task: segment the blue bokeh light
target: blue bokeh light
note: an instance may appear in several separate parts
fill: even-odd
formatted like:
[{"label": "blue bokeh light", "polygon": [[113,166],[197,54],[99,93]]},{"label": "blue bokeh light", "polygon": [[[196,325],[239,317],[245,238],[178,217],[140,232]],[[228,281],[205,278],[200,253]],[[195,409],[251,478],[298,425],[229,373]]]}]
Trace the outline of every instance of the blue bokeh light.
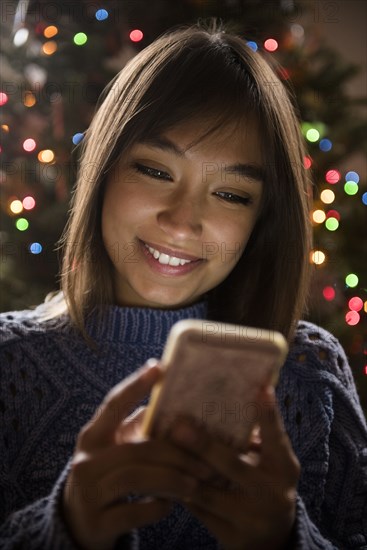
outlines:
[{"label": "blue bokeh light", "polygon": [[98,9],[95,14],[95,16],[98,21],[102,21],[107,19],[109,15],[108,11],[105,9]]}]

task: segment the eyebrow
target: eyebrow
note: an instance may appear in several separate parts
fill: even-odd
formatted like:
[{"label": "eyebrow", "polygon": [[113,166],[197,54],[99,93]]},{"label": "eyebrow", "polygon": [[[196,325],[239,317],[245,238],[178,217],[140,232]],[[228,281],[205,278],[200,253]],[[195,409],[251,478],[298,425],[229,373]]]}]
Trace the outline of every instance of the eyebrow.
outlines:
[{"label": "eyebrow", "polygon": [[[237,163],[233,165],[225,165],[221,162],[221,169],[228,173],[240,175],[238,176],[262,183],[265,179],[265,172],[263,168],[256,164],[249,164]],[[180,157],[185,157],[185,151],[168,138],[161,136],[156,136],[142,139],[139,143],[173,153]]]}]

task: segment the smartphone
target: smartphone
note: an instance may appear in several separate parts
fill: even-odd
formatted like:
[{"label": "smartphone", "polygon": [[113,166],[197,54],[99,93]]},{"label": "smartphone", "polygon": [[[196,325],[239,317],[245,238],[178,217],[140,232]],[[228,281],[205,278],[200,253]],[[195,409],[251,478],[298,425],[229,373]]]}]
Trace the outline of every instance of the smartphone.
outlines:
[{"label": "smartphone", "polygon": [[163,375],[161,379],[153,388],[142,425],[143,437],[166,438],[176,417],[185,417],[202,426],[206,426],[207,431],[239,450],[245,451],[252,430],[259,421],[259,416],[265,412],[257,401],[258,394],[262,387],[269,384],[276,386],[280,368],[285,361],[288,351],[287,340],[278,332],[256,328],[205,320],[189,320],[178,321],[170,331],[161,360]]}]

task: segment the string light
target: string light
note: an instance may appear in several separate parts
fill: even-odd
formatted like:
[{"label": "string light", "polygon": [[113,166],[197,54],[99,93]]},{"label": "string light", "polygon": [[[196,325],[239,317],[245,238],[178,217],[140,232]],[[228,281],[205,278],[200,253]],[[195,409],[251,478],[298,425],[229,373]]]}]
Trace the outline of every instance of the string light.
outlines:
[{"label": "string light", "polygon": [[349,171],[346,175],[345,177],[346,181],[353,181],[358,184],[360,179],[358,173],[354,171]]},{"label": "string light", "polygon": [[321,201],[326,204],[331,204],[335,199],[335,195],[333,191],[328,189],[326,189],[321,192],[320,197]]},{"label": "string light", "polygon": [[27,91],[24,93],[24,97],[23,102],[25,106],[29,108],[34,106],[36,103],[36,98],[34,94],[31,91]]},{"label": "string light", "polygon": [[55,53],[57,49],[57,43],[54,41],[47,41],[42,47],[42,51],[47,55],[51,55]]},{"label": "string light", "polygon": [[360,320],[360,316],[358,312],[354,311],[348,311],[345,316],[345,319],[348,325],[353,326],[358,324]]},{"label": "string light", "polygon": [[95,16],[98,21],[102,21],[107,19],[109,15],[108,11],[105,9],[98,9],[95,14]]},{"label": "string light", "polygon": [[23,149],[28,152],[29,152],[33,151],[36,147],[36,143],[34,139],[32,138],[27,138],[23,143]]},{"label": "string light", "polygon": [[38,154],[38,160],[43,163],[49,163],[53,161],[55,157],[54,152],[51,150],[47,149],[45,150],[41,150]]},{"label": "string light", "polygon": [[3,124],[2,123],[1,128],[4,132],[9,133],[10,129],[8,125],[7,124]]},{"label": "string light", "polygon": [[326,215],[324,211],[322,210],[315,210],[312,215],[312,218],[315,223],[322,223],[325,221]]},{"label": "string light", "polygon": [[357,274],[351,273],[347,275],[345,279],[345,283],[348,287],[353,288],[357,286],[359,281]]},{"label": "string light", "polygon": [[344,185],[344,190],[347,195],[355,195],[358,191],[358,185],[356,182],[352,181],[347,181]]},{"label": "string light", "polygon": [[0,92],[0,106],[6,105],[5,104],[8,102],[8,98],[9,99],[7,94],[3,92]]},{"label": "string light", "polygon": [[367,192],[365,192],[364,194],[363,192],[362,199],[362,203],[365,205],[367,205]]},{"label": "string light", "polygon": [[23,205],[21,201],[17,199],[12,201],[11,202],[9,206],[11,213],[16,214],[20,213],[23,209]]},{"label": "string light", "polygon": [[329,218],[336,218],[339,222],[341,217],[339,212],[335,210],[330,210],[326,213],[326,217]]},{"label": "string light", "polygon": [[325,223],[325,227],[330,231],[334,231],[339,228],[339,223],[337,219],[333,217],[330,217],[326,219]]},{"label": "string light", "polygon": [[264,41],[264,47],[267,51],[272,52],[276,51],[278,48],[278,42],[274,39],[270,38]]},{"label": "string light", "polygon": [[13,38],[13,42],[16,47],[20,47],[26,43],[28,39],[29,35],[29,31],[25,28],[20,28],[15,34]]},{"label": "string light", "polygon": [[73,135],[72,140],[73,144],[77,145],[78,144],[83,140],[84,136],[84,134],[82,133],[77,133]]},{"label": "string light", "polygon": [[56,26],[52,25],[49,26],[45,28],[43,33],[46,38],[51,38],[56,35],[58,34],[58,29]]},{"label": "string light", "polygon": [[325,138],[322,138],[319,143],[319,147],[321,151],[326,152],[330,151],[332,148],[332,143],[329,139]]},{"label": "string light", "polygon": [[29,244],[29,249],[30,253],[35,254],[39,254],[42,252],[43,248],[41,244],[37,242],[36,242]]},{"label": "string light", "polygon": [[23,231],[27,230],[29,226],[29,221],[24,218],[19,218],[16,222],[16,227],[19,231]]},{"label": "string light", "polygon": [[323,252],[319,250],[316,250],[311,253],[311,260],[314,264],[319,265],[320,265],[323,263],[324,263],[326,257],[324,253]]},{"label": "string light", "polygon": [[131,31],[129,35],[131,41],[134,42],[138,42],[142,40],[143,38],[143,33],[142,31],[138,29],[135,29]]},{"label": "string light", "polygon": [[31,196],[28,196],[24,198],[22,202],[22,205],[24,209],[29,210],[33,209],[35,207],[36,203],[35,199]]},{"label": "string light", "polygon": [[309,169],[312,165],[312,161],[311,157],[307,156],[305,156],[303,160],[303,162],[305,169]]},{"label": "string light", "polygon": [[83,45],[87,42],[88,38],[86,34],[82,32],[80,32],[75,34],[73,39],[74,43],[78,46],[82,46]]},{"label": "string light", "polygon": [[311,142],[313,143],[318,141],[320,137],[320,134],[318,130],[314,128],[310,128],[312,129],[307,130],[306,135],[306,139]]},{"label": "string light", "polygon": [[249,47],[255,52],[258,50],[258,46],[256,42],[252,41],[247,41],[246,44]]},{"label": "string light", "polygon": [[330,286],[326,286],[328,287],[324,287],[323,291],[323,295],[325,299],[325,300],[330,301],[334,300],[335,298],[336,293],[334,288]]},{"label": "string light", "polygon": [[334,184],[338,183],[341,177],[341,175],[339,171],[334,169],[330,169],[332,170],[328,170],[325,175],[325,180],[330,184]]},{"label": "string light", "polygon": [[348,305],[349,309],[355,311],[359,312],[358,311],[362,310],[363,306],[363,301],[360,297],[356,296],[354,297],[353,297],[349,300]]}]

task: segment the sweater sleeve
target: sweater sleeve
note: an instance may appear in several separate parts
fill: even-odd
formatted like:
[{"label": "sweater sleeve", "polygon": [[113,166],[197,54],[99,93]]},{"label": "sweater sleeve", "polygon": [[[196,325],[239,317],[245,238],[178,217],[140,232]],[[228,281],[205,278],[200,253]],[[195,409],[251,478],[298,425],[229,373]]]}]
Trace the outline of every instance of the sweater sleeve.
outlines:
[{"label": "sweater sleeve", "polygon": [[[38,491],[38,497],[31,501],[24,484],[27,478],[22,472],[22,484],[18,478],[19,474],[12,470],[29,435],[40,423],[42,415],[47,414],[47,407],[34,417],[34,411],[29,408],[29,398],[30,386],[34,387],[41,395],[41,378],[38,370],[33,368],[22,347],[22,343],[26,339],[25,328],[20,324],[2,323],[0,318],[0,471],[0,549],[5,550],[23,549],[28,550],[81,550],[74,540],[64,520],[61,507],[63,489],[70,470],[70,460],[61,472],[55,474],[55,481],[48,489]],[[116,549],[138,549],[137,532],[120,537]],[[48,469],[54,466],[52,458],[47,464]],[[36,476],[29,484],[37,484]],[[44,481],[39,480],[39,488],[43,487]],[[31,403],[36,402],[31,391]],[[26,422],[32,418],[33,424]],[[38,381],[33,386],[30,382]],[[52,457],[51,443],[49,449]],[[40,472],[43,466],[39,465]],[[11,317],[17,315],[16,311]]]},{"label": "sweater sleeve", "polygon": [[[324,487],[312,488],[313,492],[318,491],[323,494],[321,506],[315,511],[310,504],[308,492],[310,481],[304,482],[302,494],[297,497],[296,518],[292,539],[289,548],[300,550],[339,549],[337,550],[367,549],[367,425],[360,404],[351,370],[344,351],[338,341],[326,331],[318,328],[320,338],[319,342],[309,346],[310,359],[309,370],[316,369],[312,386],[320,401],[324,395],[324,405],[328,410],[330,422],[328,430],[328,441],[324,443],[327,450],[327,462],[324,466],[326,472]],[[308,471],[314,467],[309,462]]]},{"label": "sweater sleeve", "polygon": [[[17,511],[10,515],[0,527],[0,549],[5,550],[21,549],[28,550],[80,550],[79,546],[73,539],[64,521],[61,508],[62,493],[70,468],[70,461],[56,482],[51,492],[48,496],[38,500],[22,509]],[[121,550],[134,550],[138,549],[137,531],[119,538],[116,549]]]}]

